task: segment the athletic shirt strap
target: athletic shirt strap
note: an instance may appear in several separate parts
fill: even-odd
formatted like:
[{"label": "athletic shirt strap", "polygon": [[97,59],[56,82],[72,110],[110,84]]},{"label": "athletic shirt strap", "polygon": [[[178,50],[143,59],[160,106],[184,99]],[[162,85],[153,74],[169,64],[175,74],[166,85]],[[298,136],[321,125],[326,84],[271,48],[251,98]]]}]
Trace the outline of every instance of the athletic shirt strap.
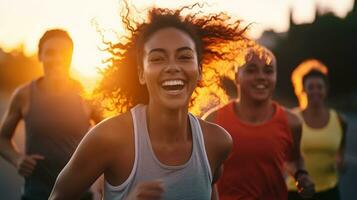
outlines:
[{"label": "athletic shirt strap", "polygon": [[[338,152],[341,142],[343,133],[342,127],[336,111],[330,108],[329,113],[329,118],[328,122],[325,127],[319,128],[313,128],[308,125],[304,120],[301,111],[297,113],[301,117],[303,124],[302,129],[301,148],[302,154],[304,158],[306,168],[310,176],[313,180],[315,184],[315,188],[317,192],[325,191],[332,188],[336,186],[338,182],[338,172],[336,166],[336,156]],[[289,190],[296,191],[297,189],[294,183],[294,179],[290,176],[287,180]]]},{"label": "athletic shirt strap", "polygon": [[141,182],[157,180],[161,180],[163,183],[165,191],[162,199],[175,200],[185,199],[190,200],[202,199],[203,200],[211,198],[211,192],[212,176],[208,159],[206,154],[202,132],[199,122],[192,114],[188,115],[192,132],[192,152],[188,161],[181,165],[175,166],[171,166],[164,164],[156,157],[152,148],[150,139],[147,128],[146,115],[146,105],[138,105],[131,110],[134,126],[135,148],[135,157],[134,165],[128,179],[118,186],[114,186],[105,181],[105,191],[104,200],[114,200],[125,199],[137,184]]}]

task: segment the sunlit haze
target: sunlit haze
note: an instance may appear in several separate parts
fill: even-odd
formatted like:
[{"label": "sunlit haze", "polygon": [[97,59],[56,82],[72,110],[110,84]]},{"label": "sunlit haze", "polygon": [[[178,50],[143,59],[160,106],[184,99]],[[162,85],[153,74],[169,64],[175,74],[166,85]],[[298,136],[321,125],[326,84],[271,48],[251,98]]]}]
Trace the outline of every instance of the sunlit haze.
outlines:
[{"label": "sunlit haze", "polygon": [[[72,72],[75,77],[90,87],[92,87],[98,78],[97,68],[106,56],[104,52],[100,51],[100,47],[103,47],[101,35],[96,31],[96,27],[104,31],[105,38],[112,41],[116,36],[113,31],[121,33],[122,28],[119,16],[120,0],[78,0],[74,1],[70,0],[63,0],[59,1],[51,0],[32,0],[28,1],[14,0],[0,0],[0,47],[7,51],[17,47],[21,44],[24,44],[25,51],[28,55],[36,53],[38,40],[47,29],[54,28],[62,28],[68,30],[74,41],[75,45],[72,66]],[[243,20],[247,23],[255,22],[253,26],[250,30],[250,35],[255,38],[259,37],[263,30],[268,29],[272,29],[278,32],[282,32],[287,30],[289,25],[289,15],[291,8],[293,11],[293,18],[296,23],[306,23],[314,20],[316,7],[321,12],[327,12],[331,11],[343,18],[351,9],[353,4],[353,0],[244,0],[227,0],[223,1],[213,0],[206,1],[210,6],[205,8],[207,12],[225,11],[234,17]],[[133,3],[137,8],[142,9],[152,5],[167,7],[176,7],[182,5],[192,4],[192,0],[171,1],[157,0],[134,0]]]}]

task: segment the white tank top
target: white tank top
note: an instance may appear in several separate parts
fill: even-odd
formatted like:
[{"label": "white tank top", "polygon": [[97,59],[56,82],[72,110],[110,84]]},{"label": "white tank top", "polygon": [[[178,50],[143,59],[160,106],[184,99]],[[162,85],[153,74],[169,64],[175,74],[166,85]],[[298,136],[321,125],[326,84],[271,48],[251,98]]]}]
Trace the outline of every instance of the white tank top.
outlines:
[{"label": "white tank top", "polygon": [[104,200],[118,200],[125,199],[133,188],[139,183],[145,181],[162,180],[165,191],[163,195],[163,200],[207,200],[211,199],[211,193],[212,175],[208,159],[206,154],[203,135],[198,119],[191,114],[189,114],[190,125],[192,132],[192,153],[190,158],[185,164],[177,166],[169,166],[162,163],[156,157],[152,148],[147,128],[146,115],[146,106],[142,105],[138,105],[130,110],[133,118],[135,143],[135,159],[133,167],[128,179],[118,186],[112,186],[105,180],[104,195]]}]

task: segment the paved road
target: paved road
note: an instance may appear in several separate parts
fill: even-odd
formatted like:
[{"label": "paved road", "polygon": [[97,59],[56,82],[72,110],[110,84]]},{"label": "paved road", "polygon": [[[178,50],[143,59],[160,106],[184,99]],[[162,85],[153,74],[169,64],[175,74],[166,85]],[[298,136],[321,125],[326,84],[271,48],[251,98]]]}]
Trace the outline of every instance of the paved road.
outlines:
[{"label": "paved road", "polygon": [[346,113],[346,114],[349,126],[348,128],[346,142],[346,152],[345,154],[347,162],[347,169],[345,173],[341,175],[340,180],[341,195],[343,200],[356,200],[357,198],[357,113]]}]

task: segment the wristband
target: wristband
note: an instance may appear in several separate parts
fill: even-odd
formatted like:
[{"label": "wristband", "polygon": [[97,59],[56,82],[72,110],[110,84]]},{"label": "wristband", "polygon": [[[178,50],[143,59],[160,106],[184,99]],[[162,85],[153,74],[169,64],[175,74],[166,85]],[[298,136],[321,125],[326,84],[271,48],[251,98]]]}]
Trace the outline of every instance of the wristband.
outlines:
[{"label": "wristband", "polygon": [[308,175],[308,172],[306,170],[302,169],[299,169],[295,172],[294,177],[296,181],[300,175],[303,174]]}]

